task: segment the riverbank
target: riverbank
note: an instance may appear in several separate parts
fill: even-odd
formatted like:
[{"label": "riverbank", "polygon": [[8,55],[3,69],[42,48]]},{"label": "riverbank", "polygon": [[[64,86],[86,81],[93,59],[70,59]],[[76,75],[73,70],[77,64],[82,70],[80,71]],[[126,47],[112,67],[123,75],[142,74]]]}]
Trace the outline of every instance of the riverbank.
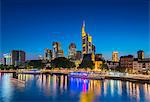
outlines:
[{"label": "riverbank", "polygon": [[[108,79],[116,80],[129,81],[135,82],[146,83],[150,83],[150,75],[143,75],[139,74],[135,75],[136,74],[130,74],[123,76],[109,75],[106,71],[105,73],[101,72],[94,72],[96,73],[91,73],[90,75],[86,77],[81,75],[79,76],[69,76],[72,77],[80,78],[89,79],[97,80]],[[42,70],[37,72],[33,71],[25,70],[24,71],[18,70],[0,70],[0,73],[10,73],[25,74],[35,74],[33,75],[38,74],[50,74],[54,75],[52,74],[61,75],[69,75],[70,72],[76,72],[78,71],[66,70]],[[86,73],[89,71],[84,72],[86,71],[81,71]]]},{"label": "riverbank", "polygon": [[115,80],[128,81],[134,82],[145,83],[149,83],[150,85],[150,76],[145,76],[145,75],[140,77],[138,76],[135,77],[134,75],[126,76],[121,76],[117,77],[117,76],[106,75],[105,78],[106,79],[111,79]]}]

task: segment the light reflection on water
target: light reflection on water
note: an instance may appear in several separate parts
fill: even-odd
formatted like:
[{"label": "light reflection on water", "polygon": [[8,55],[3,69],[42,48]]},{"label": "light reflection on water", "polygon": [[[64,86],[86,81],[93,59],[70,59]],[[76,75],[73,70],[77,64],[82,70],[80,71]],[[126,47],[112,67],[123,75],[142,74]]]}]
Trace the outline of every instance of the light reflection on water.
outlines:
[{"label": "light reflection on water", "polygon": [[67,76],[63,75],[40,75],[20,74],[18,75],[18,79],[12,78],[14,74],[1,74],[0,72],[0,101],[3,102],[27,101],[42,101],[40,102],[47,101],[45,102],[50,101],[58,102],[62,101],[64,102],[68,101],[79,102],[91,102],[108,101],[125,102],[130,101],[134,102],[145,101],[149,102],[150,100],[150,84],[133,83],[133,82],[113,80],[91,80],[76,78],[68,78]]}]

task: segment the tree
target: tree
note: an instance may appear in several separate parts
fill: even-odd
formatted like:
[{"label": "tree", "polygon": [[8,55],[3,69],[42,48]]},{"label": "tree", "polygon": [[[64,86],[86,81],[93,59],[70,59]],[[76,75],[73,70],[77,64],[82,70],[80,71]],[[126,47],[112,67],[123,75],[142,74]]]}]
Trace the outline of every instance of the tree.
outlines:
[{"label": "tree", "polygon": [[108,66],[106,65],[108,64],[103,63],[101,67],[102,70],[109,70]]},{"label": "tree", "polygon": [[0,70],[4,70],[4,65],[2,63],[0,66]]},{"label": "tree", "polygon": [[51,61],[51,64],[52,68],[74,68],[75,67],[75,63],[73,62],[72,62],[66,58],[64,57],[57,57],[59,58],[55,58],[55,59]]},{"label": "tree", "polygon": [[127,68],[122,68],[118,66],[119,67],[115,68],[116,71],[121,72],[126,72]]},{"label": "tree", "polygon": [[89,68],[94,69],[94,65],[93,61],[91,61],[83,60],[79,67],[82,68]]},{"label": "tree", "polygon": [[41,60],[32,60],[28,62],[27,66],[31,68],[32,65],[34,68],[39,68],[40,69],[44,67],[44,62],[43,64]]}]

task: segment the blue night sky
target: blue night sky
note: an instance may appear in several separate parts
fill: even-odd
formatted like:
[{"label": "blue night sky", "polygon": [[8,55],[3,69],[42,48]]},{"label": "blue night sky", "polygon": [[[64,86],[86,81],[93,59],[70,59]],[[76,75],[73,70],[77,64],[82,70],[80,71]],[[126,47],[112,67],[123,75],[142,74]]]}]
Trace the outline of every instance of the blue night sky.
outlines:
[{"label": "blue night sky", "polygon": [[2,6],[1,11],[1,53],[7,53],[14,49],[20,49],[26,51],[28,56],[35,54],[44,54],[44,48],[52,48],[52,42],[57,41],[61,42],[62,48],[65,52],[66,56],[68,52],[68,47],[71,42],[74,42],[77,46],[77,50],[81,50],[81,28],[83,20],[85,21],[86,25],[86,32],[93,36],[93,42],[96,47],[96,53],[102,53],[106,59],[111,59],[112,51],[118,51],[120,56],[123,55],[132,54],[136,55],[137,50],[141,49],[145,51],[146,57],[150,56],[150,37],[149,28],[148,24],[150,23],[148,19],[150,11],[148,10],[150,5],[147,0],[2,0],[1,5]]}]

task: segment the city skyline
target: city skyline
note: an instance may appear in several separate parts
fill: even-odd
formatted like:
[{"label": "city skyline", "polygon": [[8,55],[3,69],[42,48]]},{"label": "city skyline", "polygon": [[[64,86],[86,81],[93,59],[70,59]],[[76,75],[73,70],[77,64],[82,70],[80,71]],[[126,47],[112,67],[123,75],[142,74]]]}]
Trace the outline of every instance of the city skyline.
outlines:
[{"label": "city skyline", "polygon": [[[145,57],[150,57],[150,49],[148,21],[148,1],[139,0],[135,2],[134,0],[128,1],[121,1],[115,0],[115,3],[110,0],[110,3],[95,0],[91,2],[91,1],[84,2],[84,1],[76,1],[71,2],[64,0],[64,2],[60,2],[59,0],[54,1],[43,0],[45,1],[38,0],[35,2],[31,0],[22,1],[16,0],[16,2],[9,0],[6,1],[8,2],[2,1],[2,31],[1,36],[2,38],[1,53],[7,53],[15,49],[20,49],[32,54],[37,53],[37,55],[44,54],[44,49],[47,48],[52,49],[52,42],[56,41],[60,42],[64,51],[65,56],[69,55],[68,54],[68,47],[70,43],[75,43],[78,50],[82,51],[82,45],[81,29],[83,20],[85,20],[86,28],[85,26],[85,31],[91,35],[93,39],[93,42],[96,47],[96,53],[102,53],[106,59],[111,59],[111,55],[113,51],[118,51],[120,56],[125,55],[132,54],[136,56],[138,50],[145,50]],[[92,12],[88,12],[89,9]]]}]

